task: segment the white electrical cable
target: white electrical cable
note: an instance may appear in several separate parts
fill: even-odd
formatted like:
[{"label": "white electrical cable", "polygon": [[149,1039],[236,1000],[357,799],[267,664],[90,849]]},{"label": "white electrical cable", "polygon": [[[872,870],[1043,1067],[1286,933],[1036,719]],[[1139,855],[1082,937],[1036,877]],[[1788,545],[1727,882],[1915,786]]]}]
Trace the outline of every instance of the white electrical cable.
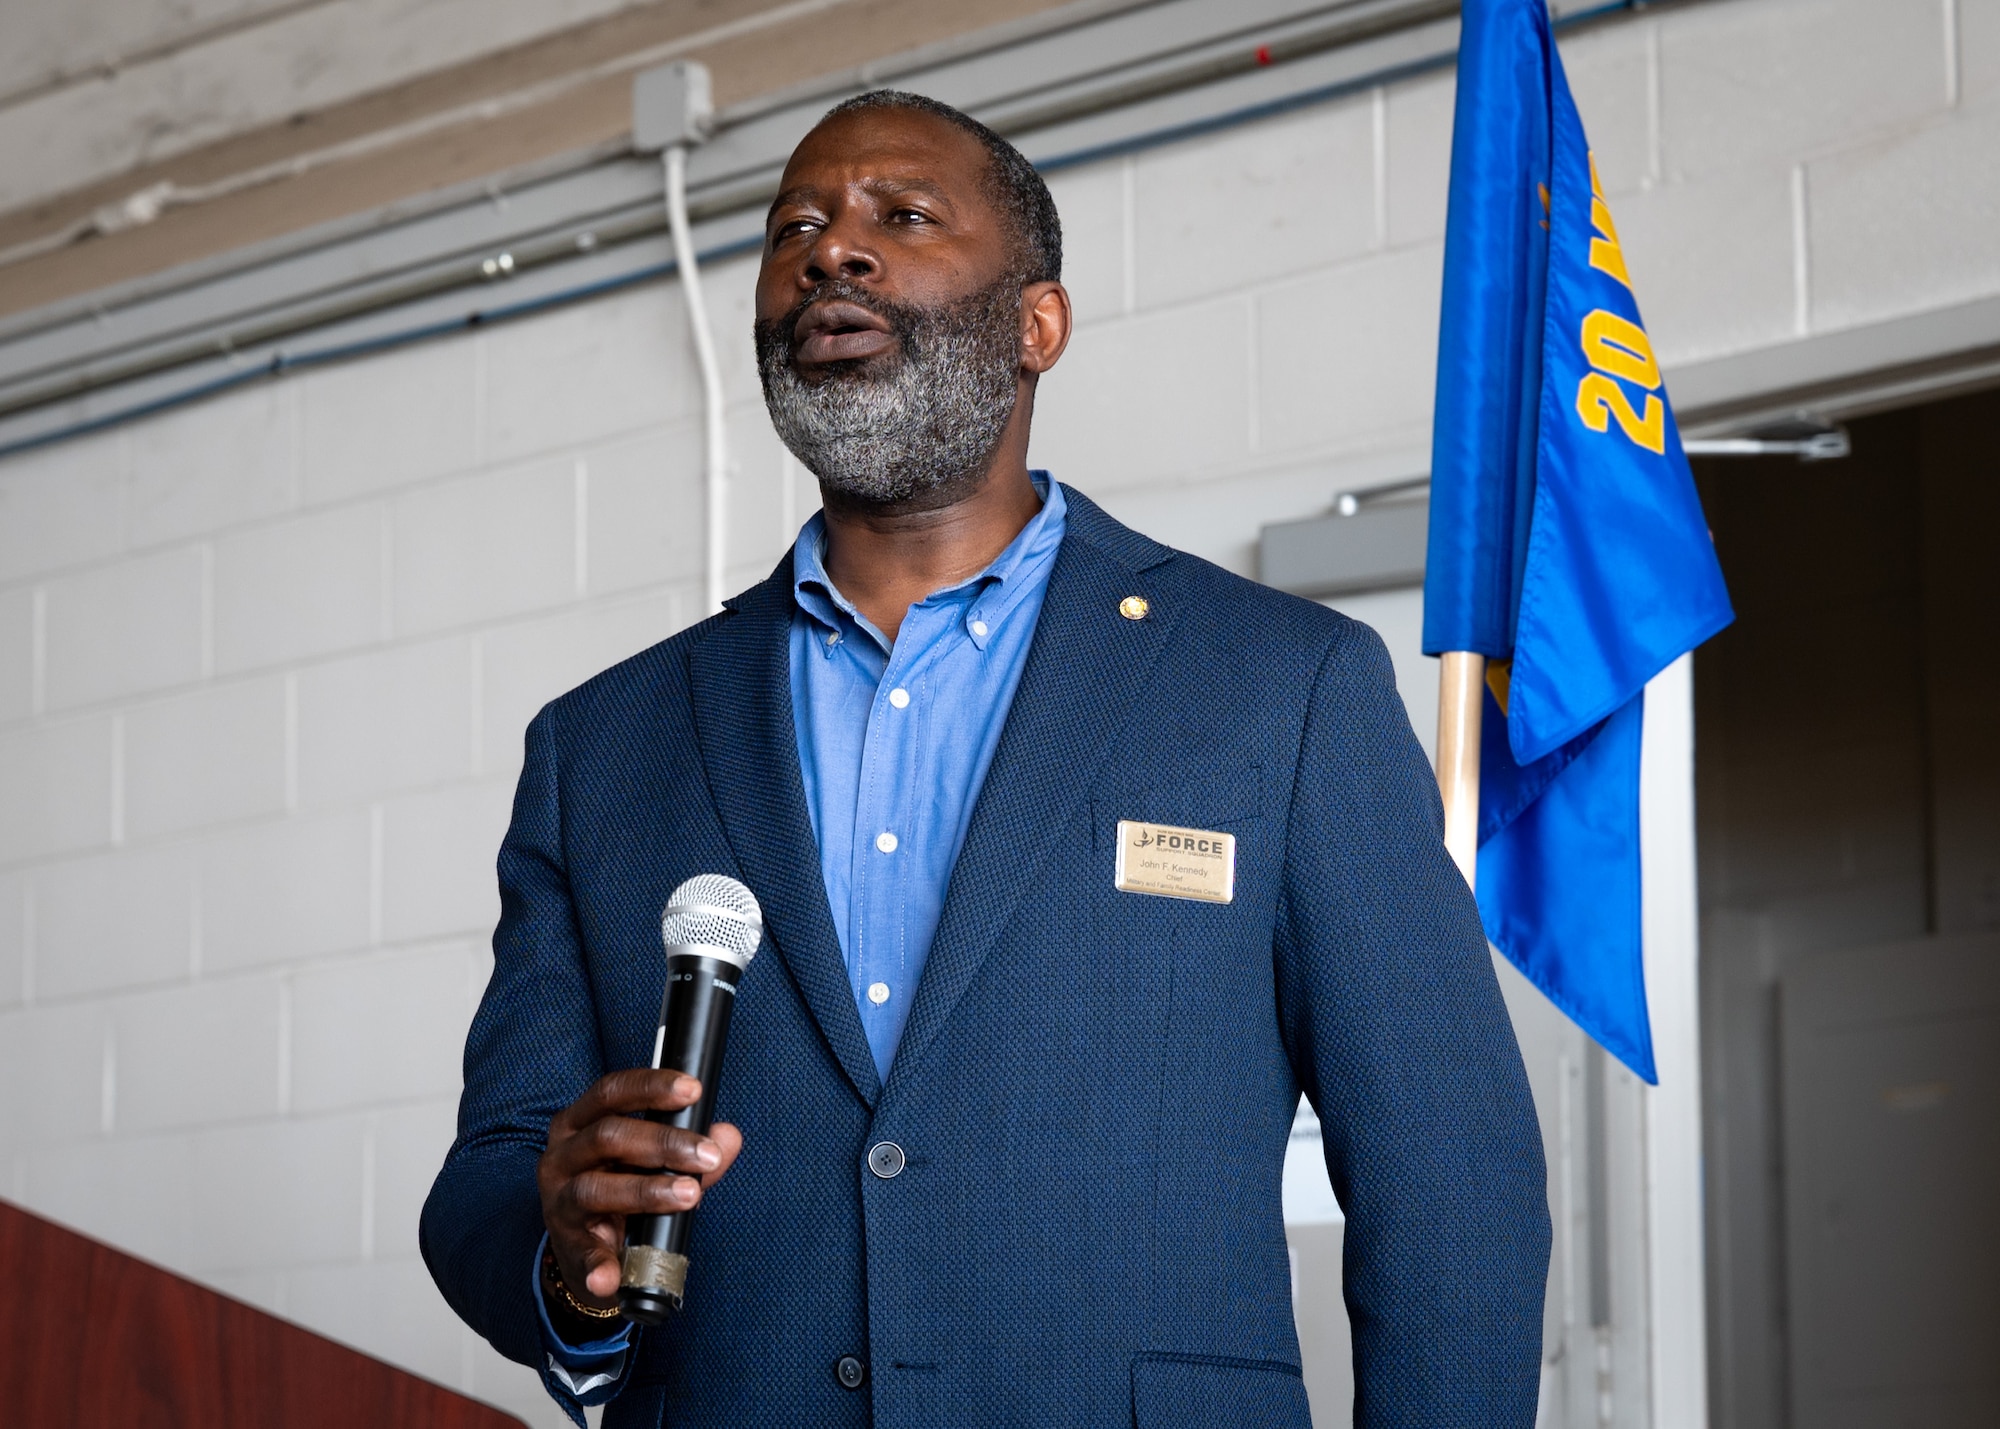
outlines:
[{"label": "white electrical cable", "polygon": [[686,146],[677,144],[665,148],[666,199],[672,244],[700,369],[704,395],[706,509],[706,614],[721,610],[724,588],[727,456],[725,400],[720,371],[689,228],[686,205]]}]

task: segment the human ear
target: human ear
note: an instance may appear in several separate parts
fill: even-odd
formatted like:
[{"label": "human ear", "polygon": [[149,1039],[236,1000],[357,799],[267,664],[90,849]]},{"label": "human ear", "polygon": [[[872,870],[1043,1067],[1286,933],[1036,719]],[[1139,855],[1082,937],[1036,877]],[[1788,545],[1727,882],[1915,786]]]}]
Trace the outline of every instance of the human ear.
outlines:
[{"label": "human ear", "polygon": [[1021,366],[1025,372],[1038,375],[1054,366],[1066,347],[1072,330],[1072,311],[1068,293],[1060,282],[1045,281],[1028,284],[1022,289]]}]

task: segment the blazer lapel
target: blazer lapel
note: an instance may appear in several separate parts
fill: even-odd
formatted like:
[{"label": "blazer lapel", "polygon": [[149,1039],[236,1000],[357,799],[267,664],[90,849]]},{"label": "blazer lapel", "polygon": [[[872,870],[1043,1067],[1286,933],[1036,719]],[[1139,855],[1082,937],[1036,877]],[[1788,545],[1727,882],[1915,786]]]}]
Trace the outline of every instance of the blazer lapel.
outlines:
[{"label": "blazer lapel", "polygon": [[690,673],[696,729],[712,794],[727,837],[763,910],[768,935],[783,957],[833,1053],[864,1102],[873,1108],[881,1086],[853,998],[827,900],[797,755],[789,677],[790,556],[771,578],[736,599],[692,651]]},{"label": "blazer lapel", "polygon": [[[1093,778],[1171,635],[1177,614],[1144,573],[1176,554],[1117,523],[1067,485],[1068,527],[1051,576],[1028,659],[950,881],[943,911],[884,1093],[902,1086],[964,993],[1025,892],[1040,883],[1040,860],[1023,866],[1020,850],[1045,848],[1086,799]],[[1120,602],[1133,594],[1148,599],[1151,612],[1138,621],[1120,615]]]}]

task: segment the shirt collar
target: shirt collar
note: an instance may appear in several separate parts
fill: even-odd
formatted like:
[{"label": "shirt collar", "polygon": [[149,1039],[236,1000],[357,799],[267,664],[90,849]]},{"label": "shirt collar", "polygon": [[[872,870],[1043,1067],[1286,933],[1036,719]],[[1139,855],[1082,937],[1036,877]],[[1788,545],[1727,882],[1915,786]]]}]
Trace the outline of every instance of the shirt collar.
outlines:
[{"label": "shirt collar", "polygon": [[[1061,542],[1066,523],[1066,501],[1061,487],[1043,470],[1030,471],[1030,479],[1042,500],[1042,507],[1000,555],[976,576],[927,596],[919,605],[961,600],[965,607],[960,617],[973,643],[983,649],[992,630],[1034,585]],[[850,625],[864,632],[886,652],[891,644],[831,582],[823,566],[827,532],[822,512],[815,512],[802,528],[793,548],[794,594],[796,605],[826,631],[817,644],[828,655]]]}]

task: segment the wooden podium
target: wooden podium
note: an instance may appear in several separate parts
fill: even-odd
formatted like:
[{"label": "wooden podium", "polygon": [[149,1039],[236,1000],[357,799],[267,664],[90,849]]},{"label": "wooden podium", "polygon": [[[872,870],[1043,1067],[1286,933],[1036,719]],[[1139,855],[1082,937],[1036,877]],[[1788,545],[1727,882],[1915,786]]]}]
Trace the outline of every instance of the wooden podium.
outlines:
[{"label": "wooden podium", "polygon": [[0,1201],[0,1424],[12,1429],[390,1429],[396,1426],[433,1426],[437,1429],[521,1429],[522,1421]]}]

